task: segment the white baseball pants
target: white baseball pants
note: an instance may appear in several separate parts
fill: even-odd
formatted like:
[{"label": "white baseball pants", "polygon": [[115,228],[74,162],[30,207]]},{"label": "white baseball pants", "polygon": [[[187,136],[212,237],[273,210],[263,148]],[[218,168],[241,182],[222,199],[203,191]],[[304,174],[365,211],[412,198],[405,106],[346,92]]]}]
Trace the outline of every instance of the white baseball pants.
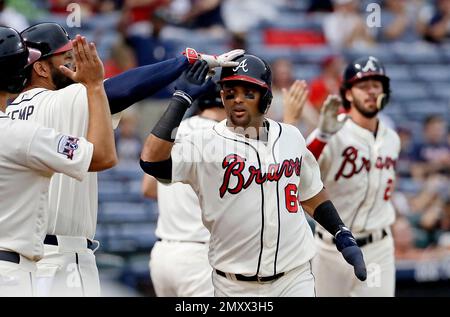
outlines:
[{"label": "white baseball pants", "polygon": [[100,285],[98,271],[96,264],[94,251],[86,247],[86,238],[82,237],[58,236],[57,235],[58,245],[44,245],[44,258],[37,263],[36,281],[37,293],[38,296],[53,296],[64,297],[68,296],[72,297],[87,296],[91,297],[100,296]]},{"label": "white baseball pants", "polygon": [[169,241],[163,240],[155,243],[150,255],[150,261],[149,263],[151,279],[157,296],[162,297],[214,297],[211,276],[212,269],[208,260],[208,243],[187,242]]}]

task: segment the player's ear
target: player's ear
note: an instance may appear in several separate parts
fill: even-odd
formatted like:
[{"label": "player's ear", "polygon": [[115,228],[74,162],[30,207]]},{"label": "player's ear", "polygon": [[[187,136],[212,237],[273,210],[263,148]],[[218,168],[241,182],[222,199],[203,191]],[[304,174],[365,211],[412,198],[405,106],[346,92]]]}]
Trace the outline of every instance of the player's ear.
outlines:
[{"label": "player's ear", "polygon": [[38,61],[34,63],[32,67],[33,67],[33,72],[37,74],[39,78],[40,77],[44,77],[46,78],[50,77],[50,69],[49,65],[45,62],[41,61]]},{"label": "player's ear", "polygon": [[223,89],[221,89],[220,92],[221,100],[223,105],[225,105],[224,100],[225,100],[224,97],[225,94]]},{"label": "player's ear", "polygon": [[353,96],[350,89],[347,89],[345,93],[345,97],[350,103],[353,102]]}]

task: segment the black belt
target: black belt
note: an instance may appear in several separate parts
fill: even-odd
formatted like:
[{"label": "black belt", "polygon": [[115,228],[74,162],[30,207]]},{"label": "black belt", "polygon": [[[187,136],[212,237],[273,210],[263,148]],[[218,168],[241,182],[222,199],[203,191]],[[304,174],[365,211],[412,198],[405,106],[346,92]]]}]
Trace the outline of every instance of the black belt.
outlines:
[{"label": "black belt", "polygon": [[5,261],[12,262],[18,264],[20,263],[20,255],[17,253],[12,251],[8,251],[0,250],[0,261]]},{"label": "black belt", "polygon": [[[248,281],[267,282],[272,281],[277,279],[281,277],[286,273],[282,272],[271,276],[267,276],[261,277],[257,275],[251,276],[247,276],[239,274],[233,274],[229,273],[228,275],[234,276],[236,280],[243,281]],[[216,269],[217,270],[215,270],[217,274],[226,278],[228,278],[227,273],[221,271]]]},{"label": "black belt", "polygon": [[[374,238],[373,234],[371,234],[366,237],[355,239],[358,246],[361,247],[362,247],[370,243],[374,242]],[[381,240],[385,238],[388,234],[386,230],[384,229],[382,229],[382,235],[380,239]],[[323,235],[321,232],[317,231],[316,233],[319,238],[323,240]],[[333,243],[335,243],[335,238],[332,239]]]},{"label": "black belt", "polygon": [[[46,235],[45,239],[44,240],[44,244],[58,246],[58,242],[57,237],[56,235]],[[87,239],[86,238],[87,244],[87,248],[94,250],[94,246],[93,248],[94,243],[91,240]]]}]

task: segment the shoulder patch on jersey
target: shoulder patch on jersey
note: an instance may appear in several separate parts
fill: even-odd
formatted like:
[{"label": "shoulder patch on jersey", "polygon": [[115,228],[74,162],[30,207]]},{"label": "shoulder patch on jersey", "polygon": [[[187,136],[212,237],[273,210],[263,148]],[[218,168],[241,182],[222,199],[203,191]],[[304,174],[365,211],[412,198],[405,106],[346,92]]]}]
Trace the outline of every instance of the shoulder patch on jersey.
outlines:
[{"label": "shoulder patch on jersey", "polygon": [[58,143],[58,153],[62,154],[67,156],[67,158],[72,160],[74,152],[74,151],[78,149],[78,144],[79,138],[74,137],[65,135],[62,135]]}]

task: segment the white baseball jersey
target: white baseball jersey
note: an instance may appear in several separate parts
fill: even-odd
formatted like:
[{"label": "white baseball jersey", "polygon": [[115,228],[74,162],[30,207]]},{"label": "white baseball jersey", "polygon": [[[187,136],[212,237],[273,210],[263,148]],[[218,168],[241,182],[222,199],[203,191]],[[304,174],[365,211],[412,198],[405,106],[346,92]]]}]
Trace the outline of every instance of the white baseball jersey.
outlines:
[{"label": "white baseball jersey", "polygon": [[[189,185],[179,183],[167,185],[158,182],[157,188],[158,192],[158,204],[159,214],[156,231],[156,235],[162,239],[180,241],[205,242],[209,241],[209,233],[202,223],[199,201],[196,194]],[[177,132],[177,139],[182,139],[194,131],[211,128],[218,122],[199,116],[194,116],[181,122]]]},{"label": "white baseball jersey", "polygon": [[[41,88],[32,89],[21,93],[7,109],[8,114],[13,120],[18,119],[36,122],[44,126],[52,128],[63,133],[85,137],[87,133],[89,115],[86,88],[81,84],[73,84],[65,88],[54,91]],[[49,193],[49,209],[48,234],[56,234],[74,236],[82,236],[93,240],[96,227],[98,200],[97,173],[90,173],[80,182],[65,175],[56,174],[51,178]]]},{"label": "white baseball jersey", "polygon": [[87,175],[93,152],[93,145],[83,138],[74,137],[56,132],[52,129],[41,127],[35,123],[14,121],[10,120],[6,114],[0,111],[0,143],[1,147],[0,158],[0,249],[14,251],[34,261],[39,260],[43,255],[43,243],[47,228],[48,193],[50,178],[54,172],[64,173],[75,178],[78,183]]},{"label": "white baseball jersey", "polygon": [[228,129],[225,120],[210,129],[190,134],[180,142],[176,142],[172,152],[173,165],[172,170],[173,181],[179,181],[190,184],[198,196],[202,212],[203,223],[211,233],[209,259],[213,267],[224,272],[250,275],[269,276],[295,268],[311,259],[315,253],[314,240],[303,211],[298,202],[311,198],[320,192],[323,187],[317,162],[306,147],[304,138],[295,127],[268,120],[270,125],[267,142],[249,139]]},{"label": "white baseball jersey", "polygon": [[396,132],[385,126],[380,120],[376,137],[370,131],[359,126],[351,120],[347,120],[342,129],[331,137],[319,158],[319,162],[323,181],[327,190],[343,221],[354,233],[368,232],[387,227],[395,221],[395,212],[390,198],[395,182],[395,166],[400,150],[400,141]]}]

